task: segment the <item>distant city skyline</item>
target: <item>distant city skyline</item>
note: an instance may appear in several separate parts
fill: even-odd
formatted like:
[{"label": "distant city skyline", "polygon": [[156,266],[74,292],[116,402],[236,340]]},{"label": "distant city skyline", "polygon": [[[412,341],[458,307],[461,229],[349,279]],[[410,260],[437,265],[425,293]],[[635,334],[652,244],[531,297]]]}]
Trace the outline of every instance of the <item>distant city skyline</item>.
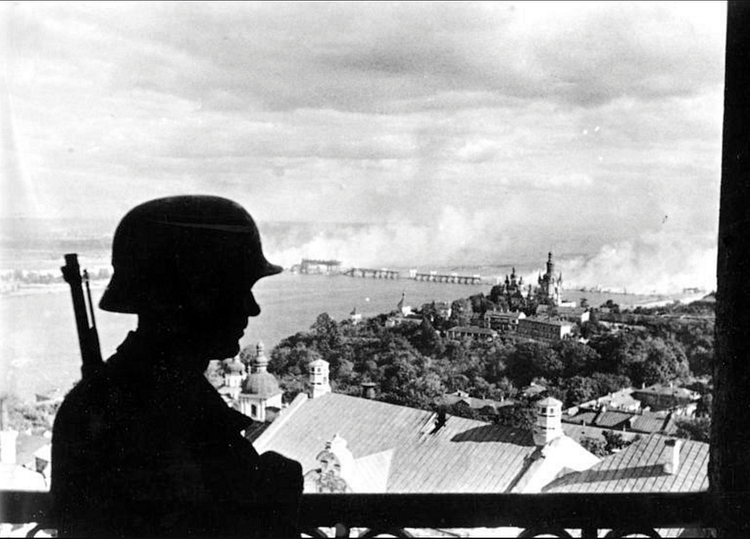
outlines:
[{"label": "distant city skyline", "polygon": [[635,277],[711,287],[715,272],[723,99],[725,2],[671,2],[288,3],[76,2],[54,3],[17,2],[1,5],[5,75],[0,81],[3,156],[1,217],[118,218],[137,203],[153,197],[190,192],[218,194],[241,201],[259,221],[373,223],[298,246],[278,246],[279,256],[291,258],[290,248],[308,256],[379,260],[384,252],[455,262],[510,257],[520,241],[545,255],[552,236],[592,236],[591,255],[573,263],[576,274],[610,275],[623,282]]}]

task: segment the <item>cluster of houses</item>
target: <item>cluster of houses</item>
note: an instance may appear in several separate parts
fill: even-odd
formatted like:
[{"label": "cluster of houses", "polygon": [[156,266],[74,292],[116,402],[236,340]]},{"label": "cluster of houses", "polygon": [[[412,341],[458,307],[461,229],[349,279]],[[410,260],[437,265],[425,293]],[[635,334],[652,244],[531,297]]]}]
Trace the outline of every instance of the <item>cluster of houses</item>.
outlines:
[{"label": "cluster of houses", "polygon": [[677,420],[681,418],[689,418],[695,415],[701,396],[698,392],[685,388],[672,385],[657,384],[639,389],[627,388],[564,410],[563,421],[572,425],[591,426],[627,433],[646,434],[658,433],[672,435],[677,431]]},{"label": "cluster of houses", "polygon": [[[675,435],[678,430],[677,420],[695,416],[701,397],[698,392],[681,387],[657,384],[639,389],[626,388],[563,410],[561,420],[567,428],[582,427],[576,432],[600,440],[604,430],[619,432],[626,439],[632,439],[640,435],[652,434]],[[443,396],[443,403],[450,406],[467,408],[489,414],[496,414],[503,408],[517,404],[514,399],[506,399],[499,401],[483,398],[471,397],[466,391],[459,391]],[[532,397],[547,391],[545,387],[533,383],[521,391],[523,396]]]},{"label": "cluster of houses", "polygon": [[553,342],[572,337],[574,327],[588,321],[590,314],[588,309],[569,305],[550,306],[545,304],[538,306],[534,316],[526,316],[522,311],[488,311],[473,318],[470,325],[451,328],[446,333],[449,339],[459,339],[470,338],[480,340],[491,340],[502,334],[512,333],[525,338],[547,342]]}]

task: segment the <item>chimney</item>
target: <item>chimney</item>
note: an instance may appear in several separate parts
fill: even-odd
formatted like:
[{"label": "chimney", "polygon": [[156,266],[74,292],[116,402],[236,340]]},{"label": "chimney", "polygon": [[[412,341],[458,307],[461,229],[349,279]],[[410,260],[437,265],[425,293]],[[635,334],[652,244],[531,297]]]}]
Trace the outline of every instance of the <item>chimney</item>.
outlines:
[{"label": "chimney", "polygon": [[663,466],[664,473],[671,475],[675,475],[678,473],[680,464],[680,450],[683,444],[682,440],[674,439],[667,439],[665,443],[666,448]]},{"label": "chimney", "polygon": [[317,359],[308,364],[309,372],[309,383],[311,387],[310,398],[317,398],[323,395],[331,392],[331,388],[329,380],[329,363],[322,359]]},{"label": "chimney", "polygon": [[373,400],[375,399],[376,387],[377,384],[373,382],[361,382],[362,394],[362,398]]},{"label": "chimney", "polygon": [[537,415],[536,422],[533,428],[533,438],[536,446],[544,446],[554,439],[564,435],[561,422],[562,412],[562,402],[550,397],[541,400],[536,403],[536,409]]}]

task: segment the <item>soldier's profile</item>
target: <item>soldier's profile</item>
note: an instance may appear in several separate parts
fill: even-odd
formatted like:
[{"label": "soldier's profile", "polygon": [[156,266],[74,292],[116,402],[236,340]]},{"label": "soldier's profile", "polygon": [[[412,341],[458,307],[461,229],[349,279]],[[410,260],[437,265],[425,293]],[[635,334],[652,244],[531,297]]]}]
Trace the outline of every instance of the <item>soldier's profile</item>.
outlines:
[{"label": "soldier's profile", "polygon": [[268,262],[263,253],[258,228],[249,213],[236,202],[215,196],[191,195],[156,199],[137,206],[125,215],[114,234],[112,258],[113,276],[99,304],[106,311],[137,314],[139,323],[111,357],[93,368],[66,397],[56,417],[53,435],[52,497],[61,536],[299,536],[296,519],[302,487],[301,465],[273,452],[259,455],[242,433],[253,420],[227,406],[203,375],[209,360],[235,356],[249,317],[261,313],[251,289],[258,279],[279,273],[281,268]]}]

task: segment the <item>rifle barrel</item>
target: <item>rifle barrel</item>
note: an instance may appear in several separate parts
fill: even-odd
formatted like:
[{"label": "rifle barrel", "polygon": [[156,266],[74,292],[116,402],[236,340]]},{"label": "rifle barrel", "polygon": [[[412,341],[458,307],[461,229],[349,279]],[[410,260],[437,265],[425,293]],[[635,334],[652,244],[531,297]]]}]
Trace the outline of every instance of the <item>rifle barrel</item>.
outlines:
[{"label": "rifle barrel", "polygon": [[[70,286],[75,319],[82,359],[82,374],[84,378],[96,371],[102,365],[102,360],[97,330],[95,324],[93,306],[88,279],[88,274],[84,269],[84,278],[82,279],[76,253],[65,254],[65,265],[61,269],[65,280]],[[87,299],[84,295],[82,286],[85,280]],[[92,324],[88,325],[90,316]],[[88,298],[88,310],[86,303]]]}]

